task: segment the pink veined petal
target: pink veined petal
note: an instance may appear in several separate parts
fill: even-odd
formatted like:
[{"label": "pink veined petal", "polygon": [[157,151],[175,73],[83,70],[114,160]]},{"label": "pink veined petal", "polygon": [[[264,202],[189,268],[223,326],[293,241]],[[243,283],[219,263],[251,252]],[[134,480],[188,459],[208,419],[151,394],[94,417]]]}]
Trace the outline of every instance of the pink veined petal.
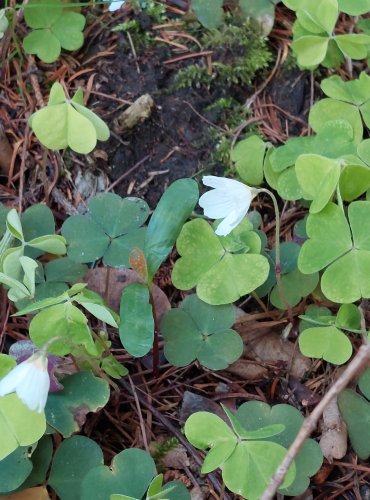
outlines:
[{"label": "pink veined petal", "polygon": [[23,383],[24,380],[26,380],[29,374],[29,366],[26,361],[21,363],[12,369],[4,378],[0,380],[0,396],[4,396],[11,393],[15,391],[18,385]]}]

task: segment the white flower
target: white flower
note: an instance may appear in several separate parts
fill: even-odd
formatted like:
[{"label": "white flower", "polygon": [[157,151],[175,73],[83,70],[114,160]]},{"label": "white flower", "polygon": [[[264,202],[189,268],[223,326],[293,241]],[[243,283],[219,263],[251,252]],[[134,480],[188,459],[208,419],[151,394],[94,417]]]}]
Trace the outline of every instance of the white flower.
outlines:
[{"label": "white flower", "polygon": [[125,2],[125,0],[119,1],[121,0],[114,0],[110,3],[108,11],[113,12],[120,9],[121,7]]},{"label": "white flower", "polygon": [[214,219],[224,219],[218,226],[215,232],[220,236],[227,236],[242,220],[248,211],[252,200],[259,192],[255,189],[250,187],[238,181],[222,177],[210,176],[204,176],[202,180],[204,185],[214,188],[214,190],[207,192],[200,197],[199,204],[204,210],[204,214],[208,217]]},{"label": "white flower", "polygon": [[39,414],[44,410],[50,385],[50,380],[47,368],[48,366],[48,360],[44,353],[37,352],[11,370],[4,378],[0,380],[0,396],[4,396],[13,392],[16,392],[19,398],[32,410],[38,409]]}]

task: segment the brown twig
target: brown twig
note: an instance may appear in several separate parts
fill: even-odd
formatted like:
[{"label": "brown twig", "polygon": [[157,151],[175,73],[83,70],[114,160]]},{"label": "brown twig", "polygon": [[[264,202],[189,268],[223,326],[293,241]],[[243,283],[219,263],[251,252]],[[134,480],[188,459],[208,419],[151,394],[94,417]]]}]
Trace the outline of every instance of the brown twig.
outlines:
[{"label": "brown twig", "polygon": [[317,426],[318,421],[329,402],[341,392],[358,372],[366,365],[370,358],[370,344],[366,343],[360,347],[359,351],[330,389],[313,411],[304,421],[294,441],[291,445],[284,459],[273,476],[270,483],[259,500],[272,500],[274,497],[279,487],[282,483],[287,472],[294,459],[297,455],[304,442]]}]

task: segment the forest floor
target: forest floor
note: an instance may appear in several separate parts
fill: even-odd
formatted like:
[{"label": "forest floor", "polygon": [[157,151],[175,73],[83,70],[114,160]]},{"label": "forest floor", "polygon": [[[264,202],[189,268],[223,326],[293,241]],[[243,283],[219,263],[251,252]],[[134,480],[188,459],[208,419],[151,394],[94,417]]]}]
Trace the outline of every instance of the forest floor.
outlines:
[{"label": "forest floor", "polygon": [[[266,43],[271,59],[249,85],[215,83],[208,86],[201,83],[175,88],[179,71],[196,62],[212,71],[212,63],[221,55],[202,47],[199,41],[203,30],[188,32],[186,2],[168,2],[165,17],[161,23],[142,13],[135,12],[128,4],[115,14],[99,9],[99,15],[92,16],[85,32],[86,42],[79,52],[63,56],[57,65],[48,65],[29,57],[21,63],[15,58],[9,58],[1,68],[0,89],[0,123],[4,126],[0,141],[10,143],[7,160],[3,160],[0,188],[0,201],[8,206],[23,210],[34,203],[45,202],[52,210],[60,226],[67,216],[82,213],[88,199],[96,193],[109,190],[123,196],[144,197],[152,210],[169,184],[178,178],[193,177],[200,179],[204,172],[222,175],[230,168],[227,154],[236,139],[247,132],[256,131],[273,144],[282,144],[288,137],[308,134],[307,112],[318,93],[309,73],[298,70],[288,55],[292,22],[291,12],[278,5],[274,27]],[[297,328],[295,323],[289,341],[282,342],[280,335],[286,323],[285,314],[254,298],[240,304],[243,312],[236,326],[245,341],[244,357],[226,370],[212,372],[194,364],[184,368],[176,368],[163,361],[158,378],[153,377],[150,356],[135,360],[124,351],[115,338],[113,353],[129,369],[132,383],[126,382],[122,391],[100,413],[88,415],[83,432],[100,444],[108,461],[124,447],[148,447],[157,458],[166,480],[179,479],[193,492],[193,498],[238,498],[224,492],[220,474],[199,476],[199,453],[188,447],[180,429],[187,417],[197,410],[213,411],[222,416],[220,401],[233,411],[244,401],[257,400],[272,404],[289,402],[307,415],[331,384],[337,370],[321,360],[307,366],[307,359],[299,355],[296,344]],[[50,82],[58,78],[64,80],[70,89],[82,87],[91,108],[107,123],[112,133],[107,143],[99,142],[97,147],[87,158],[69,151],[59,154],[49,154],[45,170],[41,168],[42,150],[27,124],[28,115],[45,102]],[[365,476],[357,469],[355,453],[349,452],[342,461],[325,462],[302,499],[369,498],[370,492]],[[9,342],[25,338],[27,325],[18,318],[11,318],[6,295],[3,291],[0,307],[0,332],[7,335],[6,349]],[[173,254],[157,274],[156,283],[166,294],[164,309],[170,304],[174,305],[184,296],[172,287],[170,277]],[[148,93],[154,102],[145,105],[142,117],[132,129],[124,129],[120,124],[121,114],[137,99]],[[299,207],[292,204],[284,207],[282,239],[292,240],[292,228],[299,215]],[[253,205],[264,214],[263,225],[268,237],[274,238],[274,225],[270,203],[262,198]],[[117,24],[135,20],[141,32],[111,31]],[[227,98],[234,101],[226,110],[211,105]],[[122,270],[112,270],[111,285],[122,281]],[[295,321],[302,312],[301,306],[293,310]],[[302,378],[309,367],[310,378]]]}]

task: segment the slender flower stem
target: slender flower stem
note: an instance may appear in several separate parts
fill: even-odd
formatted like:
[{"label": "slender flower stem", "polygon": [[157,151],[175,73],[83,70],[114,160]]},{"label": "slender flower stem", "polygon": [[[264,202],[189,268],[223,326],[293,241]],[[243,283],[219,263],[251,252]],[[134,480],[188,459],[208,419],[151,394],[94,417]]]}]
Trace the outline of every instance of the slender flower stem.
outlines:
[{"label": "slender flower stem", "polygon": [[280,241],[280,229],[281,225],[279,207],[275,195],[269,190],[265,188],[261,188],[257,190],[258,194],[262,192],[268,194],[271,199],[273,203],[275,214],[275,268],[276,280],[279,293],[280,297],[286,308],[291,322],[293,321],[293,317],[290,306],[288,302],[282,285],[281,274],[281,264]]}]

